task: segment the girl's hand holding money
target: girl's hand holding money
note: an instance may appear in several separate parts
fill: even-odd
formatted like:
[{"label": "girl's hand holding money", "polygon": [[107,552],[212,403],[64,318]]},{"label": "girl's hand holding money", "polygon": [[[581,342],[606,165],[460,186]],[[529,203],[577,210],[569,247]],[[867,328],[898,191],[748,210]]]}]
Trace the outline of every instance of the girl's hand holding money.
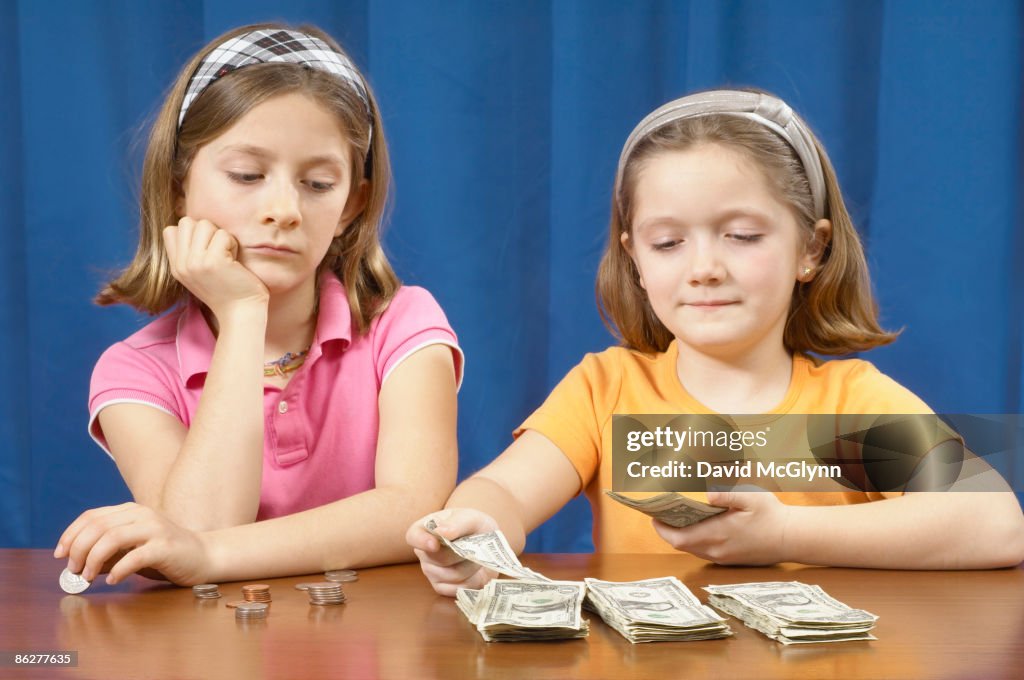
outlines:
[{"label": "girl's hand holding money", "polygon": [[68,557],[68,569],[90,581],[109,569],[107,584],[116,584],[131,574],[141,571],[157,574],[178,585],[192,585],[206,581],[210,572],[210,549],[202,534],[181,527],[151,508],[130,502],[121,505],[96,508],[83,513],[71,523],[60,538],[54,553],[55,558]]},{"label": "girl's hand holding money", "polygon": [[462,558],[446,547],[423,526],[430,518],[437,522],[436,532],[450,541],[465,536],[495,531],[499,528],[497,522],[490,516],[480,511],[467,508],[450,508],[427,515],[411,525],[406,533],[406,540],[420,561],[422,571],[438,594],[454,597],[458,588],[462,587],[475,589],[480,588],[498,574]]},{"label": "girl's hand holding money", "polygon": [[707,492],[710,505],[729,508],[726,512],[685,528],[676,528],[653,519],[654,528],[661,537],[676,549],[719,564],[763,565],[785,561],[785,533],[790,514],[790,507],[780,502],[772,492]]}]

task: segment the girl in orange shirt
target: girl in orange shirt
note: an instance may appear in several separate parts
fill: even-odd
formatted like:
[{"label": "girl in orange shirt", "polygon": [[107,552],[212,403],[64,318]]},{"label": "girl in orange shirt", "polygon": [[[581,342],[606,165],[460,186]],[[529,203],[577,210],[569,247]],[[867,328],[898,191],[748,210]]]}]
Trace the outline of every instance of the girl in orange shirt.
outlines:
[{"label": "girl in orange shirt", "polygon": [[[857,393],[831,407],[850,413],[873,413],[871,396],[880,386],[895,397],[881,406],[902,413],[927,411],[925,404],[862,360],[815,362],[807,354],[843,355],[891,343],[896,335],[879,328],[862,247],[846,209],[828,155],[803,121],[782,101],[765,93],[723,90],[695,94],[666,104],[643,120],[625,142],[615,181],[609,239],[597,280],[602,312],[622,337],[624,347],[586,357],[521,429],[515,442],[496,460],[457,487],[443,511],[431,514],[447,539],[501,528],[515,550],[522,551],[526,535],[582,490],[597,489],[609,456],[604,443],[617,400],[628,387],[637,402],[660,399],[683,411],[756,414],[780,412],[798,396],[797,372],[820,366],[817,390],[848,378]],[[802,507],[784,503],[774,493],[709,492],[709,501],[729,511],[683,529],[654,521],[652,530],[668,547],[723,564],[768,564],[785,561],[844,566],[917,569],[984,568],[1014,565],[1024,560],[1024,517],[1013,493],[912,493],[870,503]],[[406,535],[436,591],[453,596],[458,586],[477,588],[494,574],[461,560],[422,528],[422,521],[413,524]],[[644,376],[647,364],[669,365],[669,376],[653,371],[649,386],[624,380],[625,373]],[[599,551],[629,525],[612,523],[595,532]],[[604,508],[595,504],[595,521]]]}]

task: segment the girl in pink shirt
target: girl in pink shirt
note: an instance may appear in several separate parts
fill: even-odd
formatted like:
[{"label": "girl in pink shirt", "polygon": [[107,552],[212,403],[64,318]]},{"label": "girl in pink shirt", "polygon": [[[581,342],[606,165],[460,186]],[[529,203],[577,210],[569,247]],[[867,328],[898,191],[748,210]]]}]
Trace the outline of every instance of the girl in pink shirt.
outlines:
[{"label": "girl in pink shirt", "polygon": [[109,570],[109,584],[145,568],[181,585],[269,577],[410,560],[402,533],[413,519],[444,504],[456,477],[456,393],[462,362],[457,340],[439,306],[425,289],[402,287],[380,248],[379,231],[390,182],[388,155],[376,102],[365,80],[341,48],[319,29],[263,25],[238,28],[209,43],[183,68],[152,129],[143,172],[140,241],[134,261],[97,296],[100,304],[124,303],[155,315],[171,311],[105,352],[94,370],[90,398],[90,433],[115,461],[136,502],[86,511],[64,531],[54,553],[88,581]]}]

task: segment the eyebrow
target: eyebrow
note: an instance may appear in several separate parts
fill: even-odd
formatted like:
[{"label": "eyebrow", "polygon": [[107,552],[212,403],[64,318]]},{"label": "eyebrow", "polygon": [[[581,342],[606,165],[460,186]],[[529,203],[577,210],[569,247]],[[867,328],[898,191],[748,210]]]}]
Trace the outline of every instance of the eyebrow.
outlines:
[{"label": "eyebrow", "polygon": [[[259,158],[269,159],[274,157],[274,154],[265,148],[249,144],[234,144],[223,148],[219,151],[219,155],[230,153],[240,153],[253,156]],[[308,166],[327,164],[336,165],[343,168],[345,167],[345,162],[341,157],[335,154],[327,153],[329,154],[320,154],[303,159],[302,164]]]},{"label": "eyebrow", "polygon": [[[739,218],[751,218],[766,227],[772,224],[771,217],[762,211],[741,207],[727,209],[714,215],[713,224],[718,225]],[[686,223],[671,215],[662,215],[649,218],[635,225],[634,230],[642,231],[659,226],[686,226]]]}]

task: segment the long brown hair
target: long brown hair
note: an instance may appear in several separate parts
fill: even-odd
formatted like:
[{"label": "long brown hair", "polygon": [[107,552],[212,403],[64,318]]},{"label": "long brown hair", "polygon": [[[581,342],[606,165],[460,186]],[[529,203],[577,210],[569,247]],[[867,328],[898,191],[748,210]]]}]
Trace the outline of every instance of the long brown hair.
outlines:
[{"label": "long brown hair", "polygon": [[[151,314],[160,314],[190,295],[171,275],[162,237],[163,228],[176,222],[175,203],[196,153],[254,107],[275,96],[296,92],[306,94],[335,114],[351,142],[353,162],[351,191],[365,178],[369,184],[365,208],[331,244],[319,270],[331,270],[344,285],[356,328],[362,333],[386,306],[401,285],[380,245],[380,232],[388,203],[391,175],[387,148],[377,103],[365,79],[366,104],[349,84],[325,72],[290,63],[266,63],[239,68],[214,81],[191,105],[179,131],[178,114],[191,76],[202,59],[224,40],[259,29],[288,27],[272,24],[242,26],[217,37],[200,50],[179,73],[151,129],[143,167],[140,206],[139,244],[132,262],[100,291],[95,301],[102,305],[124,303]],[[302,26],[295,29],[321,39],[342,54],[343,50],[331,37],[316,27]]]},{"label": "long brown hair", "polygon": [[[811,237],[815,222],[813,200],[804,168],[790,145],[768,128],[751,120],[720,113],[674,121],[652,132],[637,145],[623,169],[621,195],[613,196],[608,242],[599,267],[596,290],[601,318],[627,347],[648,353],[666,351],[674,336],[656,316],[639,281],[639,273],[621,241],[622,233],[631,234],[636,184],[645,161],[660,153],[684,151],[704,143],[719,144],[738,151],[760,168],[775,191],[791,209],[802,232]],[[787,352],[843,355],[891,343],[898,334],[880,329],[862,245],[843,200],[833,167],[820,141],[811,134],[820,158],[826,186],[825,218],[832,223],[832,236],[812,281],[795,284],[783,339]]]}]

